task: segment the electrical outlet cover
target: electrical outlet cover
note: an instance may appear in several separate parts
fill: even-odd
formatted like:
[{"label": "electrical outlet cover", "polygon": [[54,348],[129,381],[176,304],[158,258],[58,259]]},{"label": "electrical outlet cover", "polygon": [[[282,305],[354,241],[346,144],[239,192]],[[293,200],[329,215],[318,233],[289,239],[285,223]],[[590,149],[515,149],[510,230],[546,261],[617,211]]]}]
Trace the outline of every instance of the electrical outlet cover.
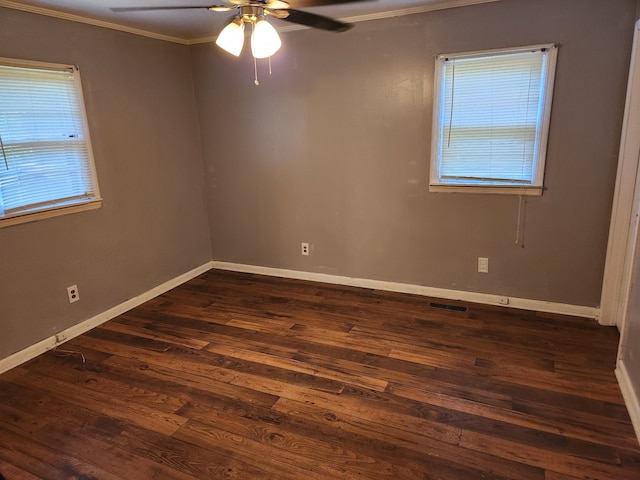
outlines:
[{"label": "electrical outlet cover", "polygon": [[478,260],[478,272],[481,273],[489,273],[489,259],[484,257],[479,257]]},{"label": "electrical outlet cover", "polygon": [[73,303],[79,301],[80,297],[79,298],[79,293],[77,285],[74,285],[67,287],[68,297],[69,303]]}]

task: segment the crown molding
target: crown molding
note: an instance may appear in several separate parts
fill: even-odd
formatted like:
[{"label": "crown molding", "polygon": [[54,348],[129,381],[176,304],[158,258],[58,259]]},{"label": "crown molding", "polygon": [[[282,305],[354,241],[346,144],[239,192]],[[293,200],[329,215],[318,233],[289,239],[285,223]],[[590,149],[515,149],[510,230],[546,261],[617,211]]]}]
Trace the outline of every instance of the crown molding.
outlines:
[{"label": "crown molding", "polygon": [[[386,11],[340,18],[338,20],[347,23],[354,23],[398,17],[435,11],[479,4],[496,2],[501,0],[442,0],[436,3],[430,3],[420,6]],[[302,25],[288,25],[277,29],[279,33],[283,33],[308,29],[310,28]],[[213,36],[197,39],[187,40],[186,44],[191,45],[215,42],[217,36]]]},{"label": "crown molding", "polygon": [[431,3],[420,6],[393,10],[342,18],[342,21],[354,23],[366,21],[390,18],[429,12],[434,11],[474,5],[479,4],[496,2],[501,0],[442,0],[436,3]]},{"label": "crown molding", "polygon": [[[0,7],[8,8],[85,24],[116,30],[160,40],[186,45],[191,45],[214,42],[217,36],[194,39],[187,39],[170,36],[92,18],[60,11],[54,9],[34,6],[11,0],[0,0]],[[348,23],[355,23],[410,15],[479,4],[496,2],[501,0],[442,0],[419,6],[340,18],[339,20]],[[282,27],[277,30],[282,33],[306,29],[310,27],[294,25]]]},{"label": "crown molding", "polygon": [[91,18],[47,8],[28,5],[10,0],[0,0],[0,7],[3,7],[56,18],[115,30],[165,41],[187,45],[188,41],[184,39],[156,33],[140,29],[138,29],[114,23]]}]

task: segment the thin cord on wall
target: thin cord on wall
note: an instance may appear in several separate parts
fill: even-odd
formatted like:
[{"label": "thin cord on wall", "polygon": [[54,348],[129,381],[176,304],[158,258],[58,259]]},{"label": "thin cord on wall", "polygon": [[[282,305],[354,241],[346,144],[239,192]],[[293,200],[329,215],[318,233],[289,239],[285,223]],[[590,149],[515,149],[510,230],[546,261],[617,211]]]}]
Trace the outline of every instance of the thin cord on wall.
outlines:
[{"label": "thin cord on wall", "polygon": [[0,134],[0,150],[1,150],[5,165],[7,171],[8,170],[9,170],[8,162],[5,150],[4,143]]},{"label": "thin cord on wall", "polygon": [[451,103],[449,125],[447,147],[450,148],[451,144],[451,132],[453,121],[454,103],[455,81],[455,58],[452,62],[452,80],[451,99]]}]

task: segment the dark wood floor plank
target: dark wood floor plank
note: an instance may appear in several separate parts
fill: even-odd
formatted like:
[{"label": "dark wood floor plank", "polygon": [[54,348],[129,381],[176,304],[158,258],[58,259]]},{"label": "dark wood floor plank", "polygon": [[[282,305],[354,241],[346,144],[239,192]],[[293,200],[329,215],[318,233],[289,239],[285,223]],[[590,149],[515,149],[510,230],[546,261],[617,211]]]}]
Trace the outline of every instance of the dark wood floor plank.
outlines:
[{"label": "dark wood floor plank", "polygon": [[[165,365],[146,362],[114,355],[102,364],[100,371],[109,374],[110,369],[114,368],[120,371],[130,371],[131,378],[135,378],[137,383],[142,384],[150,383],[188,402],[198,401],[203,398],[209,401],[219,396],[225,397],[238,402],[247,402],[270,407],[278,400],[278,396],[258,391],[250,387],[245,388],[231,383],[234,377],[226,373],[220,375],[206,376],[195,374],[188,370],[182,370],[171,368]],[[182,366],[189,368],[190,364]]]},{"label": "dark wood floor plank", "polygon": [[256,455],[261,458],[268,456],[280,462],[284,470],[298,470],[300,475],[319,475],[323,478],[345,479],[353,477],[355,471],[360,478],[377,479],[402,478],[409,480],[421,480],[424,474],[419,471],[415,472],[405,465],[393,465],[380,459],[376,459],[350,450],[339,444],[334,445],[318,439],[311,440],[303,435],[288,432],[272,424],[253,422],[237,422],[226,416],[216,418],[215,426],[189,421],[175,436],[185,439],[201,439],[225,437],[231,440],[242,437],[242,442],[236,442],[236,451],[242,450],[245,454]]},{"label": "dark wood floor plank", "polygon": [[0,460],[0,471],[6,479],[17,480],[39,480],[39,477],[19,468],[12,464],[1,459]]},{"label": "dark wood floor plank", "polygon": [[120,480],[121,478],[90,463],[83,462],[71,451],[61,452],[57,451],[54,445],[44,444],[32,438],[25,433],[3,427],[0,427],[0,459],[17,466],[30,474],[44,479],[59,480],[77,479],[90,480]]},{"label": "dark wood floor plank", "polygon": [[583,480],[582,477],[577,477],[550,471],[546,472],[545,480]]},{"label": "dark wood floor plank", "polygon": [[184,423],[185,419],[173,414],[165,412],[141,403],[136,403],[133,398],[128,398],[124,401],[111,395],[97,392],[38,373],[30,372],[27,375],[21,366],[5,374],[7,380],[15,384],[36,390],[47,395],[65,399],[71,403],[80,406],[87,406],[99,412],[104,412],[117,418],[127,420],[135,424],[143,426],[166,435],[171,435]]},{"label": "dark wood floor plank", "polygon": [[[88,428],[89,422],[77,422],[79,415],[74,419],[61,418],[55,421],[47,428],[39,431],[37,437],[40,442],[46,445],[53,445],[53,449],[59,452],[71,451],[80,461],[93,464],[105,471],[120,478],[128,478],[132,480],[142,480],[152,478],[156,480],[193,480],[197,478],[183,473],[151,459],[134,454],[127,449],[119,447],[109,442],[108,438],[97,431]],[[100,456],[95,454],[101,452]]]},{"label": "dark wood floor plank", "polygon": [[82,385],[82,393],[90,394],[92,400],[101,401],[105,395],[114,399],[126,398],[129,402],[167,413],[174,413],[184,405],[185,401],[154,388],[150,385],[142,386],[139,382],[132,384],[127,374],[106,376],[102,372],[100,368],[101,362],[80,362],[76,359],[69,358],[63,359],[44,356],[37,359],[40,363],[24,370],[16,369],[17,374],[24,373],[27,379],[35,379],[32,373],[36,367],[38,373],[61,382],[62,388],[69,384],[72,392],[76,385]]},{"label": "dark wood floor plank", "polygon": [[43,416],[32,415],[32,412],[21,410],[9,404],[4,403],[0,403],[0,425],[13,426],[17,429],[28,433],[41,428],[49,424],[51,420]]},{"label": "dark wood floor plank", "polygon": [[[121,358],[128,358],[148,364],[156,366],[165,366],[175,371],[182,372],[204,378],[208,378],[225,383],[229,383],[234,377],[233,372],[216,366],[196,361],[191,361],[180,356],[169,355],[133,346],[129,346],[123,343],[104,339],[96,338],[90,335],[84,335],[73,340],[73,346],[81,349],[87,347],[102,351]],[[104,362],[109,363],[110,359]]]},{"label": "dark wood floor plank", "polygon": [[539,372],[535,375],[530,371],[525,370],[521,371],[517,369],[505,367],[502,368],[498,365],[492,364],[486,366],[486,374],[498,380],[510,383],[542,390],[550,390],[563,393],[571,394],[579,390],[584,397],[599,401],[608,402],[621,402],[620,396],[615,382],[598,382],[597,379],[587,380],[573,376],[559,375],[553,372]]},{"label": "dark wood floor plank", "polygon": [[549,406],[542,407],[534,414],[525,412],[521,409],[517,410],[503,406],[498,406],[434,392],[427,388],[417,388],[400,383],[390,384],[389,391],[395,395],[454,410],[509,424],[534,430],[540,434],[547,434],[560,435],[569,439],[577,440],[593,444],[595,448],[609,450],[613,440],[616,449],[637,451],[637,440],[620,434],[620,425],[610,420],[603,422],[601,418],[575,411],[569,412],[563,412],[553,415],[549,410]]},{"label": "dark wood floor plank", "polygon": [[[86,480],[207,479],[338,480],[342,479],[537,480],[627,480],[640,478],[640,449],[613,372],[618,338],[616,330],[586,319],[359,288],[212,270],[62,345],[56,357],[51,351],[0,376],[0,471],[8,480],[41,478]],[[443,309],[434,304],[462,306],[462,311]]]},{"label": "dark wood floor plank", "polygon": [[161,333],[142,327],[113,322],[109,322],[100,327],[117,332],[133,335],[154,340],[157,340],[189,348],[200,349],[207,345],[209,342],[196,338],[183,336],[178,332],[174,332],[171,334]]},{"label": "dark wood floor plank", "polygon": [[287,333],[288,336],[299,339],[305,339],[312,338],[315,343],[320,343],[332,347],[336,347],[355,350],[355,351],[380,355],[388,355],[392,349],[389,346],[382,344],[376,339],[364,340],[356,339],[348,332],[338,332],[332,331],[321,326],[312,326],[300,324],[295,324]]},{"label": "dark wood floor plank", "polygon": [[359,372],[351,370],[347,367],[341,368],[335,364],[331,367],[318,366],[308,362],[298,360],[295,358],[283,358],[260,352],[256,352],[251,350],[228,346],[217,344],[219,345],[210,345],[205,348],[206,351],[211,352],[228,357],[247,360],[284,369],[307,374],[340,382],[347,383],[378,391],[384,391],[388,385],[387,381],[368,376],[363,372]]},{"label": "dark wood floor plank", "polygon": [[485,452],[523,463],[527,465],[542,467],[549,471],[581,478],[588,478],[626,480],[638,480],[638,471],[634,469],[626,469],[621,465],[595,461],[561,453],[557,453],[554,449],[534,447],[527,444],[508,440],[489,435],[464,431],[461,438],[460,446],[470,449]]},{"label": "dark wood floor plank", "polygon": [[264,449],[256,448],[257,444],[223,430],[198,424],[190,428],[186,427],[177,433],[177,437],[191,444],[202,448],[215,450],[225,448],[233,448],[233,457],[253,467],[258,473],[254,473],[255,476],[249,478],[263,478],[289,480],[296,480],[300,478],[318,479],[323,477],[309,469],[291,462],[286,462],[272,454],[264,455]]},{"label": "dark wood floor plank", "polygon": [[[145,460],[145,464],[156,465],[163,471],[170,475],[173,470],[176,478],[218,478],[241,479],[263,478],[265,472],[249,463],[237,460],[234,450],[203,448],[180,440],[173,435],[167,436],[135,426],[131,426],[121,421],[98,415],[89,411],[87,415],[66,419],[71,426],[75,425],[80,434],[105,439],[119,451],[123,451]],[[130,471],[121,477],[124,479],[135,478],[137,462],[126,463]],[[139,480],[155,477],[141,475]]]},{"label": "dark wood floor plank", "polygon": [[310,392],[307,388],[288,385],[283,385],[277,382],[262,378],[238,377],[232,383],[245,386],[253,385],[253,388],[278,395],[279,397],[300,402],[313,404],[337,411],[346,413],[361,418],[385,418],[386,422],[397,424],[399,428],[408,431],[421,431],[426,438],[433,438],[448,443],[455,444],[459,443],[459,429],[433,420],[429,418],[424,418],[414,415],[407,407],[403,412],[399,412],[392,406],[375,402],[374,398],[382,398],[377,392],[371,391],[370,402],[362,402],[363,395],[343,395],[344,391],[339,395],[322,392]]},{"label": "dark wood floor plank", "polygon": [[375,445],[379,455],[386,455],[399,461],[414,452],[418,454],[425,465],[425,471],[444,479],[489,478],[504,478],[524,480],[539,480],[544,478],[544,470],[482,453],[467,451],[457,445],[428,438],[422,430],[409,431],[398,428],[396,423],[387,421],[386,417],[357,417],[344,413],[336,413],[335,409],[329,409],[316,405],[284,399],[279,399],[273,410],[284,413],[300,422],[305,420],[316,425],[318,430],[325,434],[338,437],[337,441],[353,441],[353,438],[363,438],[362,442]]},{"label": "dark wood floor plank", "polygon": [[536,403],[532,400],[522,400],[518,399],[513,402],[513,412],[523,413],[527,418],[539,423],[546,422],[551,425],[559,432],[569,437],[590,441],[597,444],[610,445],[615,445],[617,448],[636,452],[638,447],[637,439],[625,434],[627,423],[623,416],[621,420],[608,416],[598,415],[582,411],[578,408],[564,408],[554,405]]}]

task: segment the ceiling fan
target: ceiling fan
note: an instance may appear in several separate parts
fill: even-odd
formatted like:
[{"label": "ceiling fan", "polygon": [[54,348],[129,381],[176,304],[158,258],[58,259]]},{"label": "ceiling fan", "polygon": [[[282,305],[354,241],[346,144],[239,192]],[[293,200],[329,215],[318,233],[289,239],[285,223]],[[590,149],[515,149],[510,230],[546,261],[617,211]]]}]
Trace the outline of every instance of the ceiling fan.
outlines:
[{"label": "ceiling fan", "polygon": [[286,21],[314,28],[335,32],[342,32],[350,29],[353,25],[324,16],[296,9],[290,7],[301,8],[332,5],[358,2],[366,0],[224,0],[228,5],[194,6],[159,6],[110,8],[114,12],[155,11],[189,9],[200,9],[218,12],[238,11],[232,20],[219,34],[215,44],[235,56],[240,56],[244,43],[244,27],[247,23],[252,26],[251,45],[254,58],[265,58],[270,57],[280,49],[281,41],[275,29],[267,22],[266,17],[271,16]]}]

